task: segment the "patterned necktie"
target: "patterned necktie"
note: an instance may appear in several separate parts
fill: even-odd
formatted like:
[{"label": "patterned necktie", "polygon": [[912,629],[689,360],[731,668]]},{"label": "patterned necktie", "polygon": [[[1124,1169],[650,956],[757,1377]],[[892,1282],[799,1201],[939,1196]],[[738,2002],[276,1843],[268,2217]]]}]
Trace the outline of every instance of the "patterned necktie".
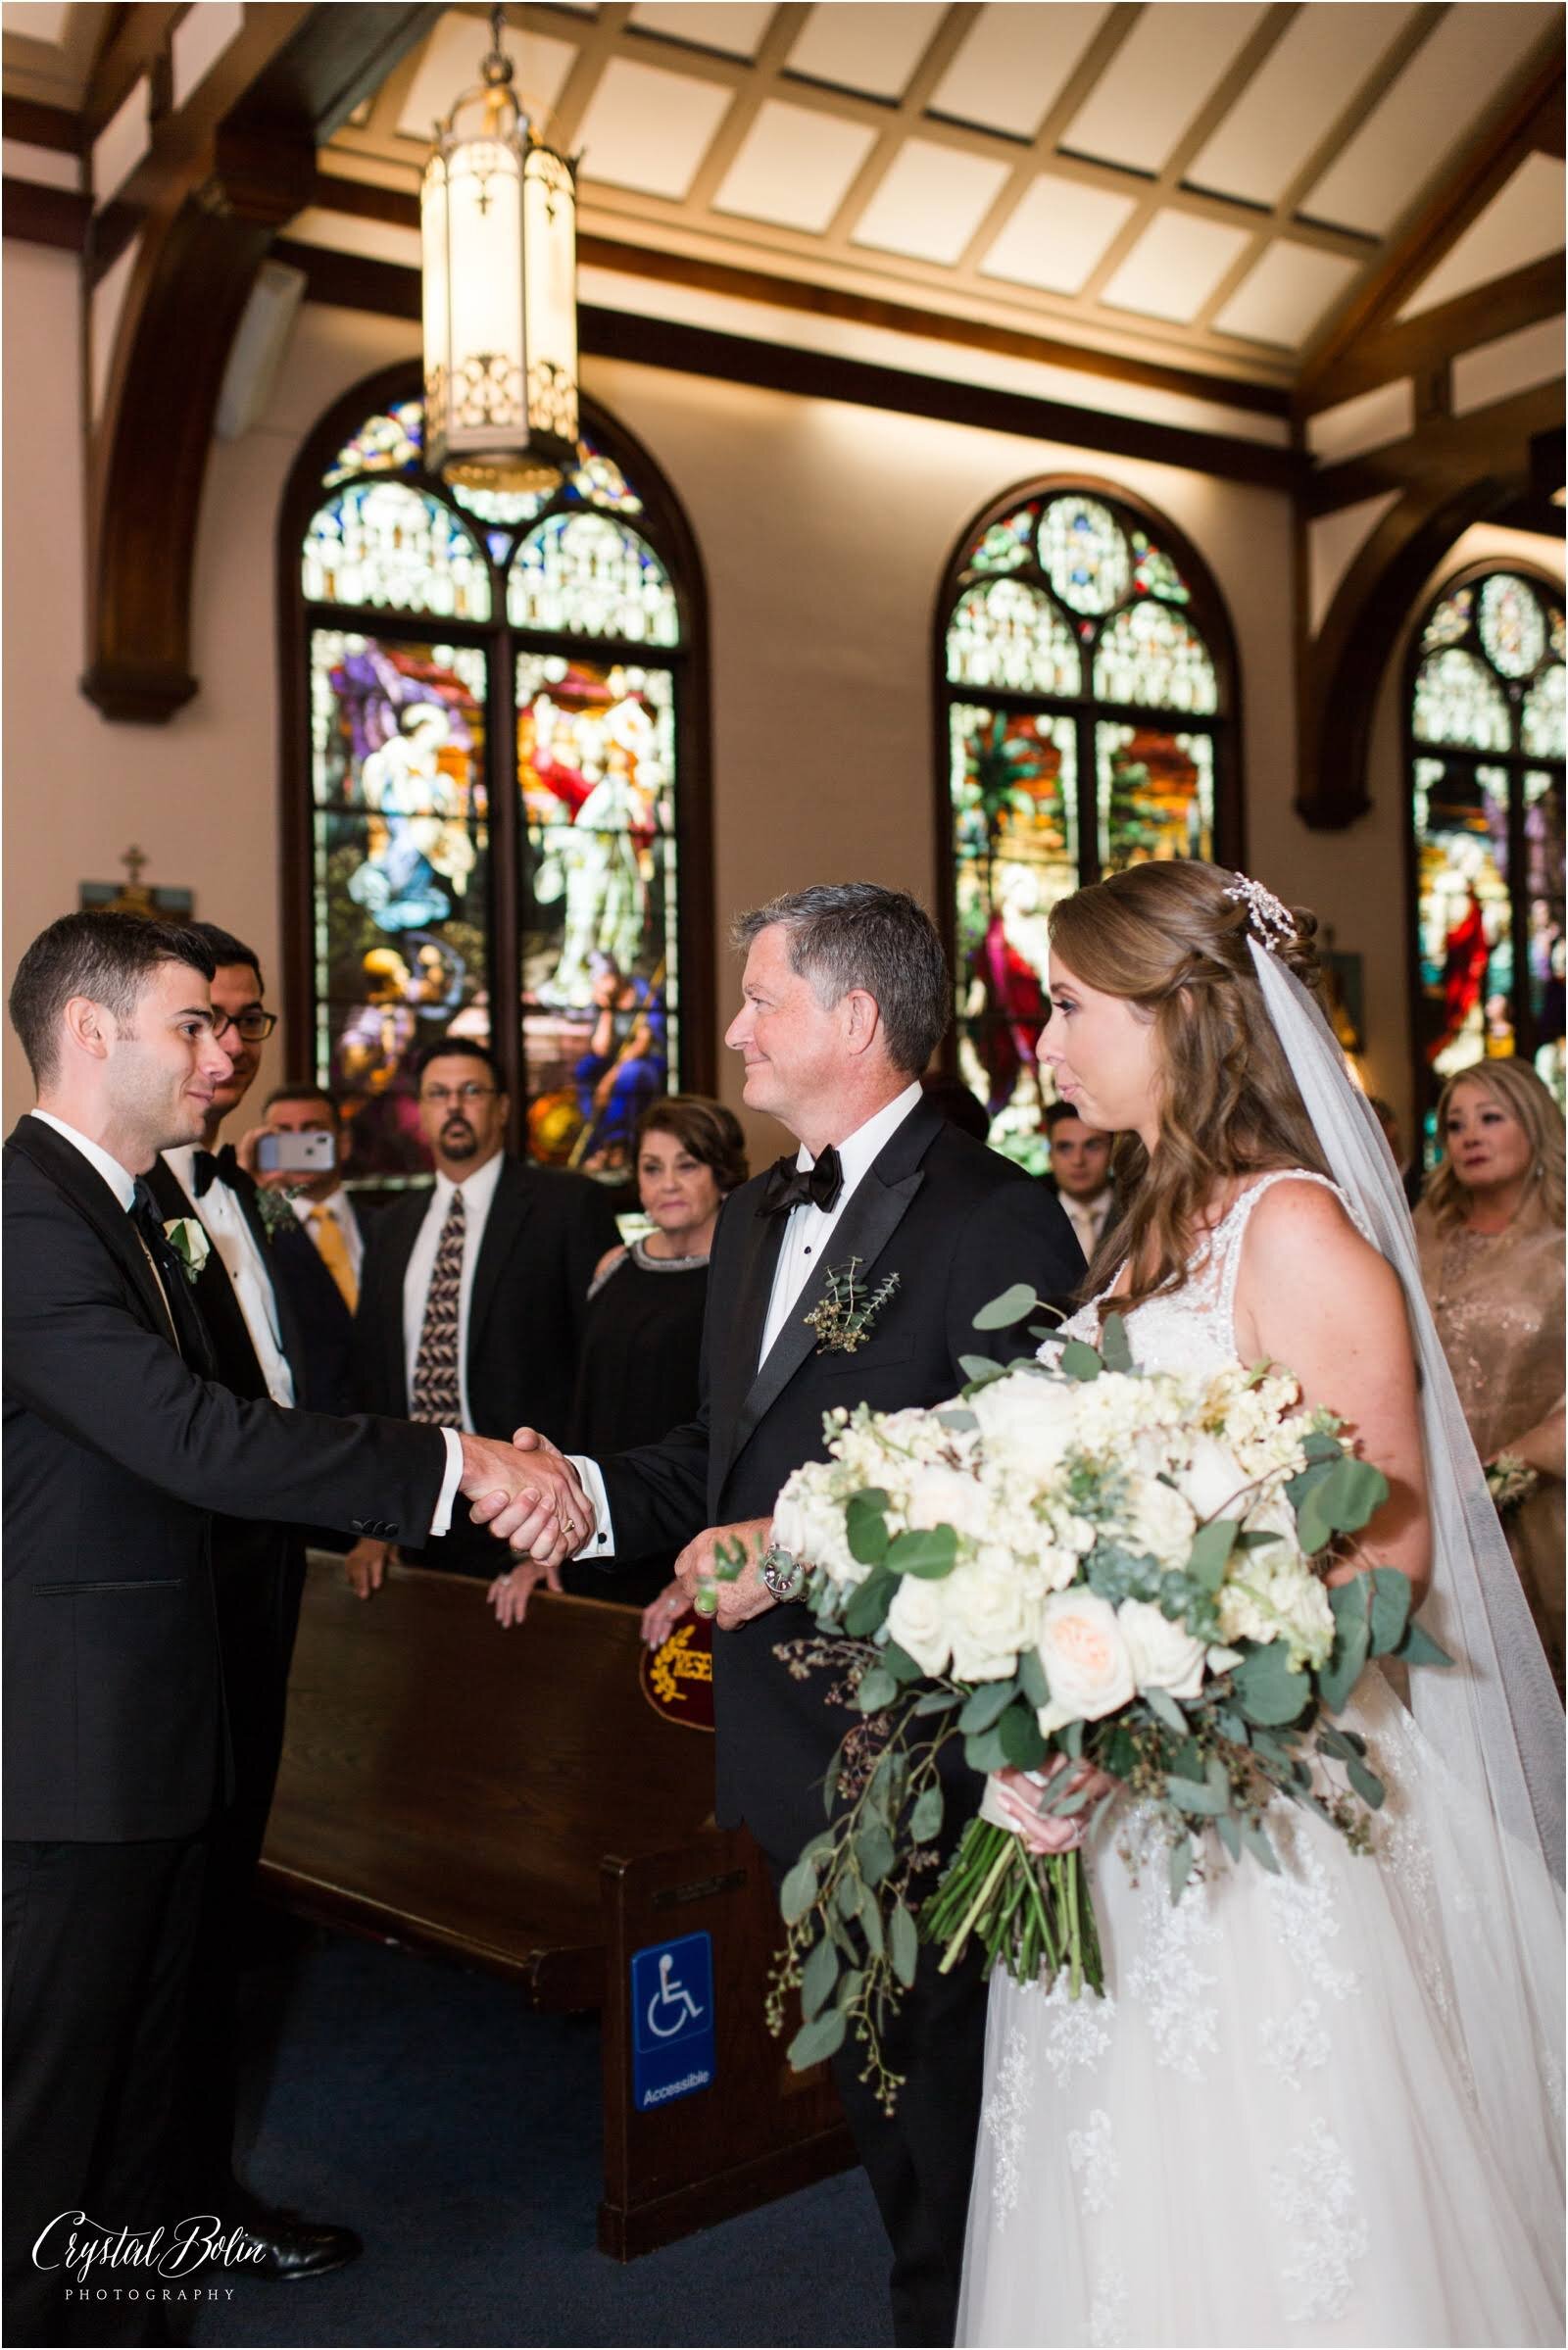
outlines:
[{"label": "patterned necktie", "polygon": [[458,1427],[462,1416],[459,1347],[459,1307],[466,1237],[466,1213],[462,1187],[455,1188],[440,1238],[427,1291],[415,1370],[410,1417],[416,1421]]},{"label": "patterned necktie", "polygon": [[[356,1312],[358,1297],[358,1285],[345,1236],[330,1208],[322,1203],[311,1206],[309,1218],[313,1240],[324,1266],[330,1274],[350,1313]],[[460,1237],[458,1268],[461,1275],[462,1248]],[[455,1205],[462,1201],[460,1192],[455,1194]]]},{"label": "patterned necktie", "polygon": [[[152,1271],[162,1298],[176,1351],[183,1352],[173,1299],[176,1293],[172,1290],[170,1260],[172,1252],[150,1189],[142,1178],[138,1177],[128,1217]],[[182,1271],[176,1278],[184,1279]]]}]

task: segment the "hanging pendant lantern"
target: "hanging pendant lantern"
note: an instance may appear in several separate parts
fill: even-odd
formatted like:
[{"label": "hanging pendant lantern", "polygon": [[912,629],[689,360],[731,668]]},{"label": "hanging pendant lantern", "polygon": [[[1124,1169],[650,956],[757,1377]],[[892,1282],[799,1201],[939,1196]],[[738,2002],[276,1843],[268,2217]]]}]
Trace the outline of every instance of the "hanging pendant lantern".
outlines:
[{"label": "hanging pendant lantern", "polygon": [[502,49],[503,9],[492,11],[492,49],[483,62],[481,83],[462,95],[438,129],[421,187],[426,463],[449,481],[474,487],[534,491],[551,488],[576,460],[578,417],[575,259],[575,181],[571,164],[538,139],[513,89],[513,65]]}]

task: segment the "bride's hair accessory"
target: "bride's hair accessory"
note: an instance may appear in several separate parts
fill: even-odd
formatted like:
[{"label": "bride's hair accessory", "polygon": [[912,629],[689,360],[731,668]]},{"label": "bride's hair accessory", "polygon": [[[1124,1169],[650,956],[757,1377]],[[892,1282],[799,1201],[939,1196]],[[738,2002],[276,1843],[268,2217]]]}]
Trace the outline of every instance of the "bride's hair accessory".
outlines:
[{"label": "bride's hair accessory", "polygon": [[1237,871],[1224,894],[1227,899],[1246,903],[1250,929],[1266,951],[1273,955],[1279,943],[1296,939],[1298,926],[1292,912],[1273,892],[1252,878]]}]

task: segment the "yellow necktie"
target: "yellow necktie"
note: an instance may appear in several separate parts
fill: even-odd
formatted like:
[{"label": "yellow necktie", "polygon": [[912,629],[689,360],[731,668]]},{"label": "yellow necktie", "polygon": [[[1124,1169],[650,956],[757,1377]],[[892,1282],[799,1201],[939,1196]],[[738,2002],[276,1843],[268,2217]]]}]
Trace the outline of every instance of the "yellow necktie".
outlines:
[{"label": "yellow necktie", "polygon": [[328,1206],[318,1204],[312,1207],[310,1217],[313,1239],[324,1265],[333,1279],[351,1314],[357,1310],[358,1286],[345,1236]]}]

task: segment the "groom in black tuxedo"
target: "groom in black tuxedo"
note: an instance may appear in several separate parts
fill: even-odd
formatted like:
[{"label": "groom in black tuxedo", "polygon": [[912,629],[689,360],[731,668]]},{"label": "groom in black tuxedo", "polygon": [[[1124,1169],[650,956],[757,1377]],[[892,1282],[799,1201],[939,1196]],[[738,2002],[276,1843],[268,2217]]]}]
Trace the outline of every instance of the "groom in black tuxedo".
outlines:
[{"label": "groom in black tuxedo", "polygon": [[[936,931],[913,899],[868,883],[810,888],[744,917],[735,934],[747,951],[743,1006],[725,1041],[745,1055],[747,1106],[771,1113],[799,1138],[801,1151],[725,1200],[711,1255],[699,1417],[653,1446],[574,1469],[597,1507],[598,1529],[584,1559],[687,1544],[676,1570],[689,1588],[711,1568],[715,1543],[742,1535],[755,1554],[765,1545],[774,1499],[795,1466],[823,1455],[823,1413],[864,1401],[877,1410],[933,1405],[965,1384],[959,1356],[995,1348],[971,1327],[977,1309],[1020,1279],[1054,1301],[1066,1301],[1085,1266],[1059,1202],[1016,1166],[950,1124],[923,1096],[918,1080],[947,1024],[952,986]],[[853,2043],[835,2061],[838,2087],[893,2245],[892,2297],[897,2341],[924,2345],[953,2342],[982,2072],[986,1994],[976,1966],[940,1977],[930,1950],[886,2047],[891,2067],[907,2077],[891,2122],[860,2081]],[[714,1668],[718,1820],[749,1826],[779,1872],[821,1826],[821,1786],[852,1716],[830,1693],[831,1675],[795,1679],[779,1647],[812,1632],[805,1609],[775,1596],[755,1563],[734,1583],[720,1583]],[[861,1348],[828,1349],[808,1319],[854,1258],[864,1291],[898,1277]],[[556,1527],[542,1511],[512,1538],[547,1558]],[[560,1462],[561,1514],[578,1514],[568,1464]]]},{"label": "groom in black tuxedo", "polygon": [[[457,1495],[496,1497],[488,1512],[502,1536],[538,1478],[513,1450],[448,1430],[375,1418],[338,1420],[237,1397],[215,1380],[212,1345],[184,1269],[203,1245],[195,1224],[161,1216],[144,1180],[159,1148],[196,1142],[231,1058],[213,1033],[211,948],[191,932],[116,913],[66,915],[23,955],[9,1002],[39,1094],[5,1145],[5,1723],[4,1922],[6,2145],[5,2338],[16,2343],[163,2339],[158,2304],[108,2288],[102,2304],[64,2269],[67,2235],[179,2224],[189,2207],[169,2202],[175,2059],[201,1905],[208,1827],[235,1787],[214,1602],[210,1533],[215,1512],[417,1541],[448,1524]],[[139,2266],[113,2271],[114,2287],[159,2280]]]}]

